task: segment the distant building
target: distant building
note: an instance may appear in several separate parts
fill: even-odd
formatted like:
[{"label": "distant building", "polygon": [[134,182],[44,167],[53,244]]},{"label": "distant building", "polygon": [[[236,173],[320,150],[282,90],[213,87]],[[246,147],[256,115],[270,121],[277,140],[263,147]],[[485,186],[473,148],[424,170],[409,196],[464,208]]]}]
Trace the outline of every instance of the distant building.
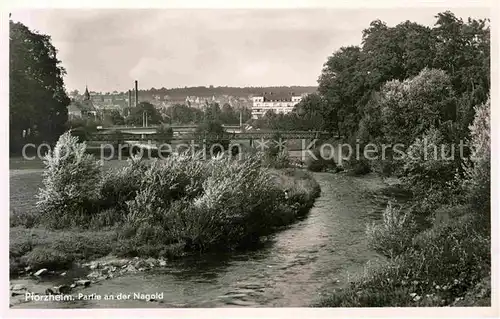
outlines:
[{"label": "distant building", "polygon": [[68,107],[68,116],[70,119],[75,118],[86,118],[91,117],[95,118],[97,113],[96,109],[91,98],[87,86],[85,92],[81,101],[73,100]]},{"label": "distant building", "polygon": [[293,92],[287,93],[282,93],[264,92],[264,95],[256,96],[252,97],[252,118],[257,119],[263,116],[267,111],[272,111],[278,114],[280,113],[285,114],[292,112],[294,106],[300,102],[303,96],[296,96]]},{"label": "distant building", "polygon": [[80,108],[75,104],[77,103],[76,101],[72,101],[72,102],[68,107],[68,118],[70,119],[81,118],[82,116],[82,112]]}]

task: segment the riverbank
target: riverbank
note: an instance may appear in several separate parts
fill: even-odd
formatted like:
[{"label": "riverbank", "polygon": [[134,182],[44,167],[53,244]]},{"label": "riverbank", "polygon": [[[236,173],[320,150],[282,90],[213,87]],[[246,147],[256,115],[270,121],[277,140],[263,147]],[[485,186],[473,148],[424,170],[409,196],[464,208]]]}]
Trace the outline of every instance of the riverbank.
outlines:
[{"label": "riverbank", "polygon": [[431,225],[420,230],[414,219],[410,219],[414,203],[409,209],[403,210],[389,205],[383,213],[383,220],[375,224],[367,225],[365,236],[372,248],[389,257],[386,262],[374,265],[368,265],[363,272],[353,278],[346,287],[327,287],[325,295],[313,306],[322,307],[415,307],[470,306],[491,307],[491,245],[489,217],[484,215],[482,211],[470,204],[441,207],[432,216]]},{"label": "riverbank", "polygon": [[[99,230],[70,229],[66,230],[49,230],[33,223],[34,227],[24,227],[17,224],[10,228],[10,264],[12,304],[22,303],[26,292],[32,292],[38,294],[59,294],[86,288],[92,284],[108,279],[132,273],[141,272],[163,267],[169,262],[202,253],[188,248],[186,241],[170,244],[147,245],[150,249],[137,249],[134,238],[123,238],[121,227]],[[307,214],[320,192],[320,187],[310,174],[302,170],[290,169],[269,171],[271,178],[277,188],[287,195],[290,202],[290,210],[281,212],[272,219],[274,227],[268,231],[276,231]],[[57,284],[47,284],[47,280],[54,283],[54,277]],[[80,286],[82,281],[89,283]],[[259,242],[266,239],[260,237]],[[68,275],[76,272],[76,276]],[[28,222],[24,218],[23,223]],[[17,217],[14,222],[21,218]]]},{"label": "riverbank", "polygon": [[[360,177],[353,177],[342,174],[312,173],[321,188],[321,194],[305,218],[300,218],[295,222],[269,235],[255,248],[227,251],[216,251],[185,256],[177,259],[165,259],[166,266],[146,267],[139,271],[135,264],[148,258],[127,258],[137,271],[120,273],[118,266],[110,278],[101,281],[97,280],[86,288],[78,287],[71,293],[77,296],[80,291],[87,295],[95,294],[102,296],[115,294],[119,292],[132,295],[137,292],[163,293],[163,299],[156,301],[134,300],[76,300],[69,302],[33,302],[16,304],[14,308],[36,308],[159,307],[308,307],[324,294],[324,286],[345,287],[354,274],[362,272],[367,262],[374,263],[380,256],[368,247],[364,234],[365,224],[373,220],[378,220],[385,204],[392,194],[386,191],[387,185],[384,180],[373,174]],[[65,276],[55,275],[49,279],[29,280],[40,285],[52,286],[73,283],[69,270]],[[80,273],[75,279],[84,278],[96,270],[85,267],[87,273]],[[100,264],[99,269],[111,268],[104,263]],[[10,282],[17,283],[17,279]]]}]

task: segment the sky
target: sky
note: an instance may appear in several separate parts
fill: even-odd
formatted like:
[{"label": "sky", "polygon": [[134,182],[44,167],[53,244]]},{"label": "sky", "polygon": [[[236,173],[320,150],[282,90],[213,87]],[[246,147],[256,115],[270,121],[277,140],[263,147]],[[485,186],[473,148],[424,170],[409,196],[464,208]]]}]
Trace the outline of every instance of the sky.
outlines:
[{"label": "sky", "polygon": [[[434,15],[447,9],[443,8],[354,9],[327,9],[38,9],[12,11],[12,20],[21,22],[31,29],[51,36],[62,66],[66,69],[65,84],[68,91],[76,89],[83,91],[88,84],[89,90],[106,92],[123,91],[133,88],[134,80],[138,80],[140,89],[181,87],[188,86],[246,86],[317,85],[317,79],[328,56],[343,46],[360,44],[362,30],[368,27],[371,21],[379,19],[391,26],[407,20],[430,26],[435,23]],[[469,17],[480,18],[490,17],[489,8],[452,8],[452,12],[465,19]]]}]

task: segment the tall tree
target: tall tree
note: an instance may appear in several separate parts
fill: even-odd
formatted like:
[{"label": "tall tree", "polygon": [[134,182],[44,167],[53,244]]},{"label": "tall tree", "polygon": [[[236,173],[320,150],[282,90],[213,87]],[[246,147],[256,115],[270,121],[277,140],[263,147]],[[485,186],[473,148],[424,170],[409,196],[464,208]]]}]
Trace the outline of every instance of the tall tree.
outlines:
[{"label": "tall tree", "polygon": [[156,125],[161,123],[163,118],[156,108],[152,104],[148,102],[141,102],[137,107],[132,109],[130,114],[125,120],[126,123],[130,125],[142,126],[144,121],[144,117],[147,117],[147,121],[148,125]]},{"label": "tall tree", "polygon": [[460,97],[458,115],[459,127],[462,135],[468,135],[468,126],[472,123],[474,116],[474,106],[482,104],[487,100],[490,89],[490,29],[487,18],[478,20],[469,18],[467,22],[458,18],[452,13],[448,11],[436,15],[437,21],[433,31],[437,41],[434,63],[437,67],[446,71],[450,76],[454,89]]},{"label": "tall tree", "polygon": [[318,81],[319,85],[318,90],[325,100],[328,106],[329,112],[327,116],[335,129],[341,134],[349,134],[356,130],[357,124],[359,120],[357,111],[359,99],[364,93],[366,73],[361,66],[361,63],[363,54],[358,46],[350,46],[341,48],[331,56],[328,59],[324,66]]},{"label": "tall tree", "polygon": [[23,138],[23,131],[31,133],[27,138],[34,142],[48,141],[54,143],[64,131],[67,120],[67,107],[70,101],[64,88],[63,76],[66,72],[61,66],[56,54],[58,50],[52,45],[50,36],[34,32],[21,23],[10,21],[10,34],[9,38],[10,48],[9,54],[10,104],[10,141],[11,151],[18,151],[20,146],[27,140]]},{"label": "tall tree", "polygon": [[431,69],[426,68],[413,78],[402,81],[394,80],[385,84],[381,91],[381,97],[380,106],[383,124],[383,130],[386,140],[392,143],[402,143],[406,146],[410,145],[415,139],[423,134],[431,128],[436,128],[442,123],[453,119],[455,107],[455,95],[451,83],[450,78],[444,71]]}]

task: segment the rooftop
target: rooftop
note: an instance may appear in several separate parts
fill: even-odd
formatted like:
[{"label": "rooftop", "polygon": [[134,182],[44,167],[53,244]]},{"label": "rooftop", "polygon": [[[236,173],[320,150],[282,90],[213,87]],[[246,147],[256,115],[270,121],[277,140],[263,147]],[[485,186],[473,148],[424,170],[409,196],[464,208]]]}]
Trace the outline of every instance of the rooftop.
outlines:
[{"label": "rooftop", "polygon": [[260,96],[262,96],[264,101],[292,101],[292,97],[297,96],[292,92],[277,92],[279,93],[271,92],[265,92]]}]

